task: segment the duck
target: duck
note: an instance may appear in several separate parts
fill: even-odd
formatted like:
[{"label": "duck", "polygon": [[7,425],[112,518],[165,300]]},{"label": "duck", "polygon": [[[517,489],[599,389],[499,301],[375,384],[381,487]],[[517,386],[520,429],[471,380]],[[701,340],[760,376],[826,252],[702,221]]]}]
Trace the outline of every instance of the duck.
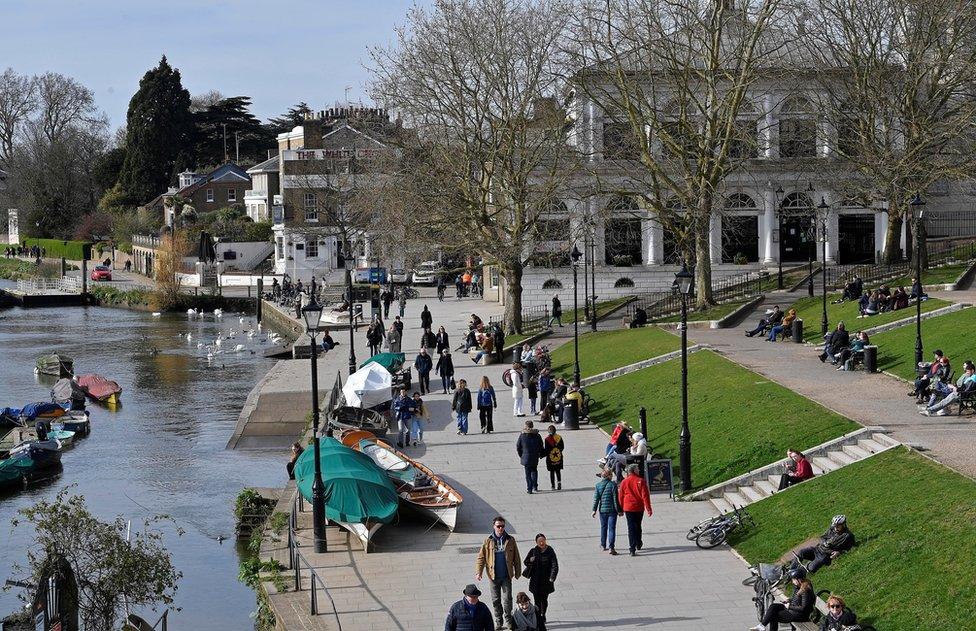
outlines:
[{"label": "duck", "polygon": [[223,316],[223,310],[219,308],[215,309],[213,313],[215,317],[219,317],[218,318]]},{"label": "duck", "polygon": [[161,317],[161,312],[152,312],[151,316],[155,318],[157,318]]}]

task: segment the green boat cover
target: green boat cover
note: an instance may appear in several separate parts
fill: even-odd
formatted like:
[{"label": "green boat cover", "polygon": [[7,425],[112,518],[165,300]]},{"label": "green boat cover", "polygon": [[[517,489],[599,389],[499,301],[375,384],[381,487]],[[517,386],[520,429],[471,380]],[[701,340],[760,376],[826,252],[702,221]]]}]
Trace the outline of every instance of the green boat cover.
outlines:
[{"label": "green boat cover", "polygon": [[[370,522],[390,523],[397,516],[398,496],[392,483],[384,472],[368,456],[343,445],[334,438],[320,438],[320,460],[325,491],[326,516],[333,521],[361,523]],[[300,455],[294,468],[298,490],[307,501],[311,501],[315,464],[313,447],[309,446]]]},{"label": "green boat cover", "polygon": [[392,374],[400,370],[405,362],[405,353],[393,353],[385,352],[374,355],[360,365],[360,369],[372,361],[384,367]]},{"label": "green boat cover", "polygon": [[0,461],[0,485],[6,485],[20,480],[34,469],[35,465],[34,461],[29,458],[9,458]]}]

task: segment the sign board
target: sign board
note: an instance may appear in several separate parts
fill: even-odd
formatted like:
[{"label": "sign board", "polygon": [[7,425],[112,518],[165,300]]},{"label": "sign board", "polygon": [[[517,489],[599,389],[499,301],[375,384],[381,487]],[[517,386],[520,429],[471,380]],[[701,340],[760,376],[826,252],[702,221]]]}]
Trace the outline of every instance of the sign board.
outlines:
[{"label": "sign board", "polygon": [[674,497],[672,459],[650,459],[645,462],[645,472],[646,480],[650,492],[667,492],[670,497]]},{"label": "sign board", "polygon": [[8,236],[8,244],[19,244],[19,226],[18,209],[8,209],[8,228],[7,232]]}]

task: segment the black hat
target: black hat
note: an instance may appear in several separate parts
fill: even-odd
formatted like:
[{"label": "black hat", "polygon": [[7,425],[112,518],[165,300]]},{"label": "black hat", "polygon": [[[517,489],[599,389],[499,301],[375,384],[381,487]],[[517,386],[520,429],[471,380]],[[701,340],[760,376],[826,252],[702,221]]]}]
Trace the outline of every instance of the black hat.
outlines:
[{"label": "black hat", "polygon": [[468,584],[463,591],[463,595],[468,596],[481,596],[482,592],[478,589],[476,585],[472,584]]}]

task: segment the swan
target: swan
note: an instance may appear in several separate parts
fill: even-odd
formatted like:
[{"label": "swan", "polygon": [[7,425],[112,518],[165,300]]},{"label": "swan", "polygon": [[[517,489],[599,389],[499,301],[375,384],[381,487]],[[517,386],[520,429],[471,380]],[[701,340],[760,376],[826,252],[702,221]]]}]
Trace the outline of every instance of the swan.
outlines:
[{"label": "swan", "polygon": [[197,311],[195,309],[191,308],[189,309],[187,309],[187,315],[189,316],[193,316],[197,315]]},{"label": "swan", "polygon": [[154,312],[150,315],[155,318],[159,318],[161,316],[161,312]]},{"label": "swan", "polygon": [[214,316],[219,318],[223,316],[223,310],[218,308],[213,310]]},{"label": "swan", "polygon": [[235,346],[234,351],[234,352],[238,353],[242,352],[245,348],[243,344],[239,344]]}]

